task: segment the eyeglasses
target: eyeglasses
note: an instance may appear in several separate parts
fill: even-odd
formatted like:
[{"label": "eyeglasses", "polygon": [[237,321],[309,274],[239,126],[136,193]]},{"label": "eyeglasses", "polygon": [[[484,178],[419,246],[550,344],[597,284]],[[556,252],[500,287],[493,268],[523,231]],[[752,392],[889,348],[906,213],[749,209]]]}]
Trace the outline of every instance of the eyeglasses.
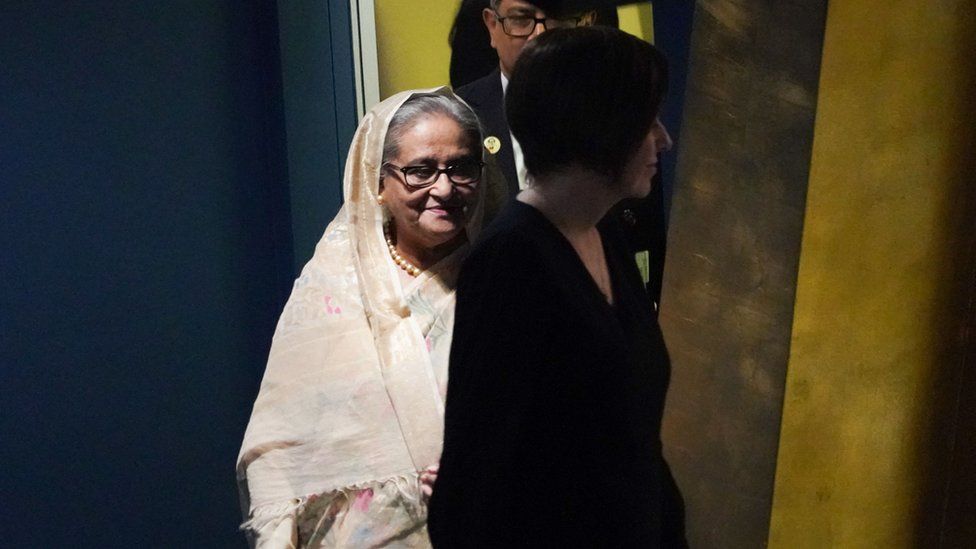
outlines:
[{"label": "eyeglasses", "polygon": [[504,32],[508,35],[514,37],[529,37],[534,31],[536,26],[541,22],[545,30],[549,30],[559,28],[576,28],[584,18],[580,16],[565,18],[538,18],[526,15],[502,16],[497,12],[495,12],[495,17],[502,25]]},{"label": "eyeglasses", "polygon": [[425,165],[417,165],[401,167],[391,163],[384,163],[383,168],[394,168],[403,175],[402,181],[409,190],[419,190],[433,185],[442,173],[446,175],[448,179],[454,186],[467,187],[476,185],[481,180],[484,161],[463,161],[443,168]]}]

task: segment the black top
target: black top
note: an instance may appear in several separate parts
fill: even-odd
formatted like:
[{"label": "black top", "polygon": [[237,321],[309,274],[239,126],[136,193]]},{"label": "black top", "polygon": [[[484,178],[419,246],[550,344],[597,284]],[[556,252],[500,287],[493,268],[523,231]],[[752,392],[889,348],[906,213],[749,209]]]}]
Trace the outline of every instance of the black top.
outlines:
[{"label": "black top", "polygon": [[683,504],[661,451],[660,424],[670,370],[668,354],[633,261],[627,254],[613,216],[599,226],[614,290],[614,306],[609,305],[569,242],[538,210],[513,200],[487,229],[462,267],[458,285],[456,317],[450,362],[444,449],[430,507],[429,530],[435,547],[684,547]]}]

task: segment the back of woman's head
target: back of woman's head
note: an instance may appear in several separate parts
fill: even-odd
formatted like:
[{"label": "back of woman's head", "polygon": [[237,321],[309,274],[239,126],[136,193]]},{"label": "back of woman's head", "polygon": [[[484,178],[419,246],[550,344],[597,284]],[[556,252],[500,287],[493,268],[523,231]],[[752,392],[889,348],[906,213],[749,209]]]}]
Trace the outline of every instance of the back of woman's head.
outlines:
[{"label": "back of woman's head", "polygon": [[662,55],[650,44],[616,29],[604,27],[585,27],[572,29],[555,29],[544,33],[528,43],[515,66],[506,94],[506,112],[512,132],[522,148],[527,170],[537,177],[575,165],[616,178],[626,163],[643,141],[655,119],[667,87],[667,65]]}]

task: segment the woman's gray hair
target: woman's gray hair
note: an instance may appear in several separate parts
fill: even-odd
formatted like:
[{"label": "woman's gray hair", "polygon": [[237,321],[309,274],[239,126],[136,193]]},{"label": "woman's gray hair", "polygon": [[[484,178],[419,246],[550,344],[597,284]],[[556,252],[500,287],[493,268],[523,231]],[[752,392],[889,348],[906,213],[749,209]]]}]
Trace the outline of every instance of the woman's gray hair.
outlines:
[{"label": "woman's gray hair", "polygon": [[476,114],[458,98],[454,96],[427,93],[414,95],[401,105],[391,120],[387,132],[383,150],[382,162],[388,162],[399,154],[399,148],[403,135],[416,119],[424,115],[438,114],[446,116],[458,123],[462,131],[471,141],[471,145],[475,154],[480,157],[481,145],[483,134],[481,126]]}]

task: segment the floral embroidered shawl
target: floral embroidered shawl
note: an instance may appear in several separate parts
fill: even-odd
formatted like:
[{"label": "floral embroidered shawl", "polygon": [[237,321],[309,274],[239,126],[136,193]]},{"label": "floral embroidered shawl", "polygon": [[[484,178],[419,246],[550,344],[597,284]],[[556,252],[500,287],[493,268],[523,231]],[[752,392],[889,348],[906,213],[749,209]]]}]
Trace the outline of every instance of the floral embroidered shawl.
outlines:
[{"label": "floral embroidered shawl", "polygon": [[[361,488],[377,482],[393,482],[412,497],[419,497],[418,472],[438,461],[442,445],[444,396],[454,307],[454,282],[466,245],[402,288],[397,268],[391,261],[383,231],[384,214],[376,199],[384,141],[392,115],[414,93],[452,94],[447,88],[401,92],[380,103],[362,120],[349,151],[344,174],[344,205],[327,229],[295,284],[276,329],[266,370],[238,458],[237,474],[244,510],[251,520],[243,526],[253,532],[271,529],[294,539],[294,514],[310,495],[316,498]],[[482,221],[482,199],[473,206],[467,228],[468,240],[473,240]]]}]

